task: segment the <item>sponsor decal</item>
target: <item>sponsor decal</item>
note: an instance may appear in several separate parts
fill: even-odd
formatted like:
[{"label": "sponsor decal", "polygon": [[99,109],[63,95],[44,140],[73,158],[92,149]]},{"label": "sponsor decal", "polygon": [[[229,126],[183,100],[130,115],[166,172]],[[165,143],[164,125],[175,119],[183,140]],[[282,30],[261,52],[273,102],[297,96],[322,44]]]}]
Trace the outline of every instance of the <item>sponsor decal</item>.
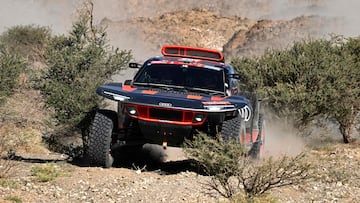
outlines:
[{"label": "sponsor decal", "polygon": [[239,113],[244,120],[245,121],[249,121],[251,117],[251,110],[249,106],[245,105],[244,107],[238,110],[239,112]]}]

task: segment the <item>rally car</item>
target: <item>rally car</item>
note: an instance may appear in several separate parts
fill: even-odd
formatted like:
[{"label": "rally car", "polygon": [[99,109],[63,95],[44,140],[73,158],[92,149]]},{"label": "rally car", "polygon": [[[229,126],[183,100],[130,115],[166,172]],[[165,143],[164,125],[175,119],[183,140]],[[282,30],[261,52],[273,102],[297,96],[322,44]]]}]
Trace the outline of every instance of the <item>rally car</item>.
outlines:
[{"label": "rally car", "polygon": [[119,145],[133,145],[149,143],[162,145],[165,150],[169,146],[180,147],[186,138],[191,140],[199,131],[215,138],[220,134],[223,140],[235,139],[247,149],[249,155],[253,157],[259,157],[264,140],[263,117],[260,111],[260,103],[253,94],[244,94],[239,89],[238,81],[240,78],[231,65],[225,63],[223,53],[216,50],[183,46],[175,46],[167,45],[162,47],[162,56],[151,57],[142,64],[130,63],[128,67],[139,69],[132,80],[127,80],[122,83],[109,83],[97,88],[98,95],[118,102],[118,112],[107,110],[99,110],[96,114],[91,127],[89,138],[89,156],[91,164],[110,168],[113,162],[112,148]]}]

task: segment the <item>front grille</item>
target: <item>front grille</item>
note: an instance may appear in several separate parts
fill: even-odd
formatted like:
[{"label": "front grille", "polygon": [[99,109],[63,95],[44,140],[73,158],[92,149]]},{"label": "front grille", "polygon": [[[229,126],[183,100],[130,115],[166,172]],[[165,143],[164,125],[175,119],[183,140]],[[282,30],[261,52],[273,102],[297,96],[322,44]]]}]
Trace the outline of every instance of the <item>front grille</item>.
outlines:
[{"label": "front grille", "polygon": [[177,121],[182,121],[183,113],[182,111],[177,111],[165,109],[151,108],[149,110],[150,118],[162,120]]},{"label": "front grille", "polygon": [[126,104],[126,110],[129,116],[132,118],[138,119],[147,122],[153,122],[173,124],[187,126],[191,125],[194,126],[200,126],[205,122],[206,118],[206,113],[193,111],[189,110],[184,110],[169,108],[156,107],[152,106],[148,106],[132,104]]}]

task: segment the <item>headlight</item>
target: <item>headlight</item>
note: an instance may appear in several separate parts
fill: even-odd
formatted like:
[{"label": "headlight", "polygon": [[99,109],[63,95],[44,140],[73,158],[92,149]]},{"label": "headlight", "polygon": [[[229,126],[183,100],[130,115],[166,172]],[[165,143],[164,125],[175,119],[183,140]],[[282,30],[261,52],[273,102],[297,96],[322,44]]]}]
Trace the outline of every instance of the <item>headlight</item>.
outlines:
[{"label": "headlight", "polygon": [[193,122],[195,123],[198,122],[202,122],[203,121],[205,117],[204,114],[195,114]]},{"label": "headlight", "polygon": [[129,99],[131,98],[123,95],[116,94],[111,92],[104,91],[103,93],[109,95],[111,95],[114,99],[115,100],[120,101],[124,101]]},{"label": "headlight", "polygon": [[128,106],[127,108],[127,112],[131,115],[136,116],[138,115],[136,108],[137,107],[132,106]]}]

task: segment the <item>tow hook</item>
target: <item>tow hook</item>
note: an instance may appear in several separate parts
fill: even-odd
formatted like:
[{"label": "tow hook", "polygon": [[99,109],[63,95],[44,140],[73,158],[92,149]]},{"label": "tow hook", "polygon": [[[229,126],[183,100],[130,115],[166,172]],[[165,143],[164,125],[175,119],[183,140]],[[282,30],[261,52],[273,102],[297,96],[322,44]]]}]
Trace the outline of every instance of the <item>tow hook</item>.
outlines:
[{"label": "tow hook", "polygon": [[163,142],[162,146],[165,151],[167,148],[167,142],[166,138],[167,134],[165,131],[163,134],[164,135],[163,138]]}]

